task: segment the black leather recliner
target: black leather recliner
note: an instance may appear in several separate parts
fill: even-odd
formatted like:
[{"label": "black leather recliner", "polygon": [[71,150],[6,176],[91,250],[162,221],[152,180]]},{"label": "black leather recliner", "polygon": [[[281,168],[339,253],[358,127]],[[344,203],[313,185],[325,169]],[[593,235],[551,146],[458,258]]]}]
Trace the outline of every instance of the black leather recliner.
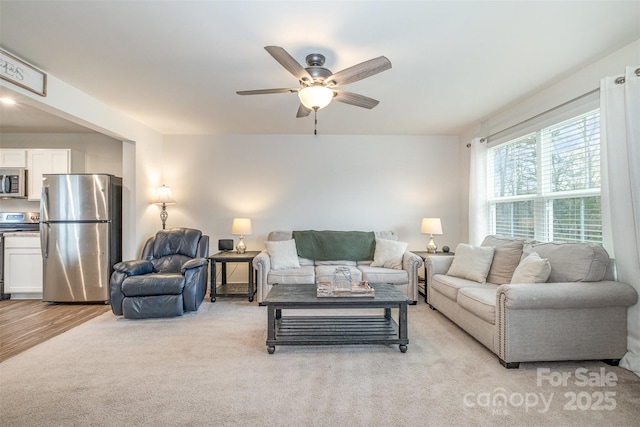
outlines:
[{"label": "black leather recliner", "polygon": [[186,228],[175,228],[159,231],[155,236],[148,239],[143,249],[141,260],[125,261],[116,264],[110,280],[110,302],[113,313],[131,319],[180,316],[187,311],[196,311],[203,300],[207,287],[209,236],[204,235],[198,230]]}]

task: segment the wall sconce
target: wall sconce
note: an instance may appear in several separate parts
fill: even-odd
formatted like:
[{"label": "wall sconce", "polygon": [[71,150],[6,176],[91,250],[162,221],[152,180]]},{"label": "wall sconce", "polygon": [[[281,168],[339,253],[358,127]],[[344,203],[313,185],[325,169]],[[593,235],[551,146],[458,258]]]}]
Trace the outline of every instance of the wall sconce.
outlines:
[{"label": "wall sconce", "polygon": [[433,239],[433,234],[440,235],[442,234],[442,227],[440,218],[423,218],[421,226],[421,234],[430,234],[430,240],[427,246],[427,251],[430,253],[436,253],[437,247]]},{"label": "wall sconce", "polygon": [[162,223],[162,229],[164,230],[166,225],[166,221],[168,217],[168,214],[166,210],[166,204],[176,204],[172,196],[171,188],[167,186],[163,185],[157,188],[157,193],[156,197],[155,204],[162,205],[162,209],[160,215]]},{"label": "wall sconce", "polygon": [[251,235],[252,231],[251,220],[248,218],[234,218],[233,220],[231,232],[234,235],[240,235],[238,243],[236,247],[237,253],[243,254],[246,250],[246,246],[243,239],[243,235]]}]

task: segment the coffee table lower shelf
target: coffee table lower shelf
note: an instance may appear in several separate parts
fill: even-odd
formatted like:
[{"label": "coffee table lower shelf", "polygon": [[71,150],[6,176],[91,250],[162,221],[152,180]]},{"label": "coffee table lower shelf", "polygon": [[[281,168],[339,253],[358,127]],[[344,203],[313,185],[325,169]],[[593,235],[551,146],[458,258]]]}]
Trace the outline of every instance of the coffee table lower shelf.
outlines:
[{"label": "coffee table lower shelf", "polygon": [[406,352],[409,340],[405,338],[399,338],[400,335],[398,325],[393,318],[382,316],[289,316],[275,319],[274,326],[274,339],[267,339],[267,349],[270,354],[274,354],[276,345],[317,345],[368,344],[398,344],[401,352]]}]

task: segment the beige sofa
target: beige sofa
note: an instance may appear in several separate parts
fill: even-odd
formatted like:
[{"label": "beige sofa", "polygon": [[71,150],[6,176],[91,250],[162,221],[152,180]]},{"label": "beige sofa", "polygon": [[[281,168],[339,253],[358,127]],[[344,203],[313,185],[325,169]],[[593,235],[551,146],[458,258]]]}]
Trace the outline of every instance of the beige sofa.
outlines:
[{"label": "beige sofa", "polygon": [[[257,273],[257,298],[259,303],[263,302],[274,284],[312,284],[321,281],[331,281],[336,268],[342,266],[349,267],[353,281],[365,280],[371,283],[390,283],[395,285],[406,294],[411,303],[416,303],[418,296],[418,271],[423,264],[422,258],[405,249],[401,254],[396,265],[391,268],[383,266],[372,266],[373,259],[362,260],[326,259],[321,261],[297,256],[299,267],[274,269],[268,249],[264,249],[253,261],[253,266]],[[285,242],[293,239],[293,231],[273,231],[268,236],[268,242]],[[399,243],[397,235],[393,231],[374,232],[376,241],[381,240]],[[329,231],[326,233],[344,233],[339,231]]]},{"label": "beige sofa", "polygon": [[[627,308],[637,302],[639,296],[630,285],[613,280],[612,260],[600,245],[583,243],[559,243],[527,242],[518,239],[487,236],[479,249],[462,245],[466,255],[476,249],[484,254],[466,259],[466,264],[475,264],[473,272],[465,272],[465,257],[458,258],[461,248],[457,247],[455,257],[428,257],[426,261],[427,273],[427,296],[429,305],[443,314],[496,354],[506,368],[517,368],[520,362],[574,360],[603,360],[615,365],[627,350]],[[522,280],[523,262],[531,252],[536,252],[527,260],[533,260],[549,275],[542,283],[511,283],[514,273]],[[484,283],[476,277],[483,264],[477,260],[493,248]],[[537,281],[546,278],[543,270]]]}]

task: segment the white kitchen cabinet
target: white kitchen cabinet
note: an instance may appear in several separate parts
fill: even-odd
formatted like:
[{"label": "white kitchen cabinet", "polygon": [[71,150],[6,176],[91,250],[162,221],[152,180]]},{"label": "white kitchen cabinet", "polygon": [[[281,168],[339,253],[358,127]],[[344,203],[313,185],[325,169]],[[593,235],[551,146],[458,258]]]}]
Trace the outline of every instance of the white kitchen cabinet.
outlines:
[{"label": "white kitchen cabinet", "polygon": [[25,168],[27,165],[26,149],[0,149],[0,167],[5,168]]},{"label": "white kitchen cabinet", "polygon": [[43,289],[43,260],[40,248],[40,238],[38,233],[8,233],[4,235],[5,241],[4,261],[5,277],[5,293],[11,294],[11,299],[42,299]]},{"label": "white kitchen cabinet", "polygon": [[85,157],[84,153],[68,149],[28,149],[27,154],[28,184],[28,200],[39,201],[41,197],[42,183],[42,176],[45,174],[70,173],[80,173],[85,172]]}]

